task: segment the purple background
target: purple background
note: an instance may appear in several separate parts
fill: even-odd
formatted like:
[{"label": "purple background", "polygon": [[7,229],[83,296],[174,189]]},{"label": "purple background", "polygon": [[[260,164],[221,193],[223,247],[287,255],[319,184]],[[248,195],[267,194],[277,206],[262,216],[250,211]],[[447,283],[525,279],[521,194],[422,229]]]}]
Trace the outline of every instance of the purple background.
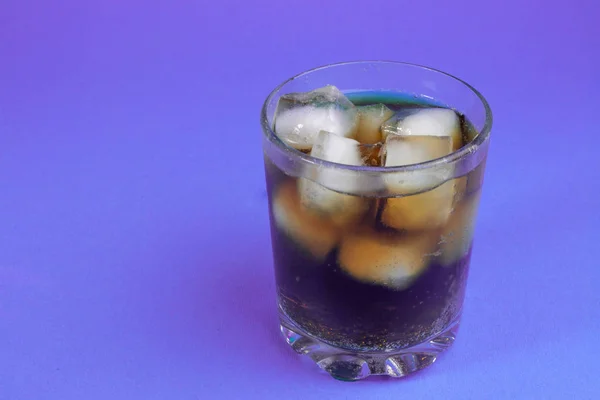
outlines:
[{"label": "purple background", "polygon": [[[600,6],[594,1],[437,1],[256,1],[58,1],[0,0],[0,396],[1,400],[48,399],[309,399],[313,398],[590,399],[600,396],[598,355],[600,351],[599,181]],[[292,353],[278,337],[258,115],[261,103],[272,88],[291,75],[322,64],[353,59],[395,59],[430,65],[460,76],[482,91],[494,109],[495,123],[463,322],[457,344],[430,369],[402,381],[376,380],[351,384],[334,381]]]}]

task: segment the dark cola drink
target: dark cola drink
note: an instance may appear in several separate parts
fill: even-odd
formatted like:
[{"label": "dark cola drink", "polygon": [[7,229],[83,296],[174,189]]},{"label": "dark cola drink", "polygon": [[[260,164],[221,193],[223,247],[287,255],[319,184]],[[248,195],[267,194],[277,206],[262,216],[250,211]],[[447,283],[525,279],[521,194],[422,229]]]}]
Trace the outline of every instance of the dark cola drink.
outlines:
[{"label": "dark cola drink", "polygon": [[[308,92],[287,94],[280,98],[274,117],[273,130],[283,145],[306,161],[302,168],[287,172],[284,164],[265,157],[277,294],[284,335],[298,352],[317,354],[313,357],[319,364],[334,348],[337,355],[402,353],[425,343],[430,346],[451,344],[458,325],[467,279],[475,218],[482,182],[485,157],[465,172],[450,158],[476,137],[477,132],[463,114],[426,99],[395,92],[369,92],[343,93],[331,85]],[[373,357],[364,356],[369,373],[386,373]],[[421,168],[406,171],[401,168],[428,162],[434,172]],[[358,373],[338,371],[338,378]],[[350,369],[360,368],[350,362]],[[338,359],[335,368],[342,368]]]}]

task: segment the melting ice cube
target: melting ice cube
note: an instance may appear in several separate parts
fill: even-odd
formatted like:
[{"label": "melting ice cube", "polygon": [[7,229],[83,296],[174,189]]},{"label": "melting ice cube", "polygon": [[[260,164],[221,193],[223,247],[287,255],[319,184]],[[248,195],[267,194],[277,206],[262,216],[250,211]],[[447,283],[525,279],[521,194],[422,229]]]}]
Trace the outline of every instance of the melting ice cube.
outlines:
[{"label": "melting ice cube", "polygon": [[374,105],[361,106],[357,107],[359,116],[359,122],[356,137],[358,141],[364,144],[374,144],[382,141],[381,125],[388,120],[394,115],[393,111],[383,104],[372,104]]},{"label": "melting ice cube", "polygon": [[[346,226],[359,220],[368,208],[368,201],[364,198],[345,193],[353,193],[360,190],[360,174],[350,174],[346,171],[330,167],[325,167],[316,170],[316,175],[313,180],[306,178],[300,178],[297,183],[302,205],[312,211],[326,216],[339,226]],[[360,148],[360,143],[355,140],[338,136],[329,132],[321,131],[317,137],[311,153],[313,157],[341,164],[360,166],[364,163]]]},{"label": "melting ice cube", "polygon": [[[449,137],[427,136],[400,136],[392,135],[387,138],[382,151],[384,160],[383,165],[387,167],[409,165],[428,161],[445,156],[452,151],[452,142]],[[429,173],[428,171],[421,171],[417,170],[409,173],[389,173],[385,175],[385,179],[386,185],[390,191],[401,193],[422,191],[440,184],[440,177]]]},{"label": "melting ice cube", "polygon": [[338,254],[338,261],[342,269],[359,281],[387,286],[399,290],[407,288],[426,268],[431,258],[431,252],[435,244],[430,235],[410,235],[399,237],[391,237],[385,234],[375,232],[370,230],[360,232],[349,233],[342,238]]},{"label": "melting ice cube", "polygon": [[[387,199],[381,217],[382,223],[390,227],[401,230],[419,230],[434,229],[444,224],[447,220],[453,208],[453,202],[457,186],[456,181],[449,181],[440,185],[444,180],[439,177],[418,170],[402,174],[391,173],[385,176],[386,184],[390,190],[402,193],[423,192],[403,197]],[[452,151],[451,144],[451,138],[444,136],[398,136],[392,135],[387,138],[384,149],[386,166],[394,166],[414,164],[445,156]]]},{"label": "melting ice cube", "polygon": [[327,86],[310,92],[300,93],[294,93],[283,95],[279,100],[275,115],[274,130],[278,137],[288,145],[300,150],[310,150],[319,132],[324,130],[343,137],[355,137],[358,121],[358,113],[356,107],[335,86]]},{"label": "melting ice cube", "polygon": [[455,181],[449,181],[434,189],[418,194],[397,198],[391,198],[387,199],[381,215],[381,220],[384,225],[400,230],[419,230],[436,229],[445,223],[448,219],[453,209],[453,201],[455,190]]},{"label": "melting ice cube", "polygon": [[382,125],[382,131],[385,138],[391,134],[406,136],[429,136],[450,137],[452,140],[452,149],[457,151],[463,144],[459,117],[453,110],[442,108],[424,108],[420,109],[399,112]]},{"label": "melting ice cube", "polygon": [[332,223],[309,212],[301,205],[296,187],[295,182],[287,181],[282,184],[276,191],[272,201],[272,212],[274,220],[277,226],[293,239],[303,248],[312,254],[316,259],[320,260],[324,259],[337,243],[339,236],[338,230]]}]

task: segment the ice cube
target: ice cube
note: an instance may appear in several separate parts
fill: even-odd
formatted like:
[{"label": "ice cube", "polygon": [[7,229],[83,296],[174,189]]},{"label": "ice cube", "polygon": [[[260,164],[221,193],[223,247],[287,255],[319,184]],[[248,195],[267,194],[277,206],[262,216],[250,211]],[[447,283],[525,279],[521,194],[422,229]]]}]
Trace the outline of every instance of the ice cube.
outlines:
[{"label": "ice cube", "polygon": [[389,135],[400,135],[401,133],[398,127],[402,122],[405,118],[418,112],[423,109],[419,108],[404,108],[396,111],[389,119],[385,121],[381,124],[380,129],[382,136],[382,140],[385,141]]},{"label": "ice cube", "polygon": [[383,104],[372,104],[374,105],[361,106],[357,107],[359,116],[359,120],[357,132],[357,140],[364,144],[374,144],[382,141],[381,125],[395,114],[393,111]]},{"label": "ice cube", "polygon": [[346,227],[355,224],[361,220],[369,207],[368,199],[352,195],[336,192],[306,178],[302,178],[298,180],[298,188],[301,198],[301,203],[304,209],[322,218],[330,221],[335,225],[341,227]]},{"label": "ice cube", "polygon": [[313,157],[341,164],[350,165],[362,165],[362,159],[360,149],[360,143],[356,140],[339,136],[332,132],[321,130],[318,134],[314,141],[314,145],[310,154]]},{"label": "ice cube", "polygon": [[[310,154],[312,157],[340,164],[355,166],[363,165],[363,158],[360,147],[360,143],[352,139],[342,137],[326,131],[321,131],[317,136]],[[357,178],[358,174],[348,173],[342,169],[331,167],[316,168],[316,172],[312,178],[327,188],[337,191],[349,193],[353,193],[360,189],[360,183]]]},{"label": "ice cube", "polygon": [[453,150],[450,137],[436,136],[413,135],[415,136],[391,136],[387,138],[385,145],[385,166],[396,166],[413,164],[428,161],[445,156]]},{"label": "ice cube", "polygon": [[430,235],[408,235],[400,237],[387,235],[370,230],[359,232],[349,233],[342,238],[338,254],[338,261],[341,268],[354,278],[362,282],[387,286],[399,290],[407,288],[427,267],[432,257],[431,252],[435,243]]},{"label": "ice cube", "polygon": [[[392,135],[387,137],[385,144],[382,150],[384,161],[383,165],[387,167],[409,165],[428,161],[445,156],[452,151],[452,142],[449,137],[427,136],[400,136]],[[432,174],[427,171],[420,171],[418,170],[406,173],[385,173],[385,180],[386,185],[390,191],[401,194],[422,191],[436,186],[441,183],[438,173]]]},{"label": "ice cube", "polygon": [[327,86],[310,92],[286,94],[280,97],[275,114],[274,130],[278,137],[285,143],[299,150],[307,150],[311,149],[318,134],[322,129],[343,137],[355,137],[358,121],[358,113],[356,107],[335,86]]},{"label": "ice cube", "polygon": [[452,140],[452,150],[458,150],[463,144],[460,121],[458,115],[453,110],[442,108],[423,108],[421,109],[411,110],[398,113],[383,124],[382,129],[383,136],[387,137],[391,134],[406,136],[427,136],[450,137]]},{"label": "ice cube", "polygon": [[278,228],[282,230],[303,248],[312,254],[316,259],[321,260],[327,256],[338,242],[339,236],[338,230],[332,223],[309,212],[301,205],[297,191],[295,182],[291,181],[286,181],[277,189],[272,201],[272,210],[273,218]]},{"label": "ice cube", "polygon": [[447,224],[443,227],[440,242],[440,254],[439,261],[441,265],[450,265],[456,262],[468,252],[472,242],[474,231],[479,201],[479,193],[468,197],[458,204],[456,208],[452,213]]},{"label": "ice cube", "polygon": [[[358,221],[368,208],[368,201],[364,198],[345,193],[352,193],[360,189],[360,177],[332,167],[326,167],[317,170],[313,180],[306,178],[300,178],[297,183],[302,205],[309,210],[326,217],[333,221],[337,226],[347,226]],[[311,153],[313,157],[342,164],[359,166],[363,164],[360,148],[360,143],[352,139],[341,137],[329,132],[321,131],[317,137]]]},{"label": "ice cube", "polygon": [[431,190],[425,192],[404,197],[394,198],[387,199],[381,215],[381,222],[385,225],[400,230],[424,230],[440,228],[448,219],[453,209],[453,203],[456,187],[456,181],[449,181]]}]

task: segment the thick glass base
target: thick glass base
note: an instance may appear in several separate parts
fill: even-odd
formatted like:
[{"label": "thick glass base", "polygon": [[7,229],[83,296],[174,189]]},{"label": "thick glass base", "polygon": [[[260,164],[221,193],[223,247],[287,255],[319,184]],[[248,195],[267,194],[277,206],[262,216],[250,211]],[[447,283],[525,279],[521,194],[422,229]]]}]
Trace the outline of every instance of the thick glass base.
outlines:
[{"label": "thick glass base", "polygon": [[357,352],[331,346],[311,336],[298,327],[286,316],[280,313],[280,330],[287,343],[299,354],[307,355],[322,369],[336,379],[344,381],[353,381],[363,379],[373,375],[385,375],[396,378],[403,377],[427,367],[436,361],[437,357],[446,350],[454,343],[459,326],[460,314],[441,332],[423,342],[407,348],[382,352]]}]

